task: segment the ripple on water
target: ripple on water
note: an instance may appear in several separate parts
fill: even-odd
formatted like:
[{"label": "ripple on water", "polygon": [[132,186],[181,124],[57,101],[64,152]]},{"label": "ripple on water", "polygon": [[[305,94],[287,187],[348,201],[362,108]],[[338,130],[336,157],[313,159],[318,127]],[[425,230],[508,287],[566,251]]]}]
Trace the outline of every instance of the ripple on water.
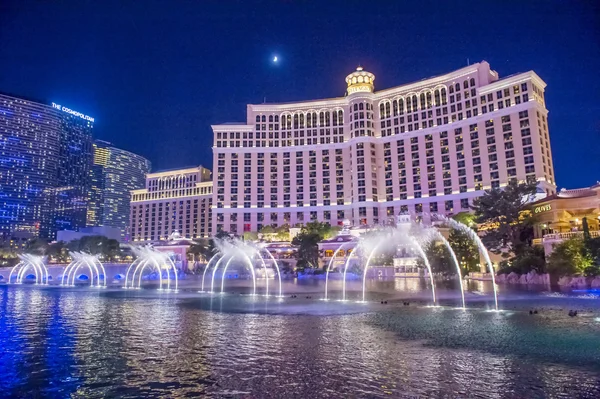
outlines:
[{"label": "ripple on water", "polygon": [[[315,314],[277,307],[270,312],[237,302],[229,314],[227,306],[210,311],[210,304],[187,297],[157,297],[141,294],[123,296],[84,290],[65,291],[10,288],[2,287],[0,293],[0,359],[0,396],[99,397],[259,397],[263,398],[350,397],[476,397],[488,398],[561,397],[600,397],[600,325],[592,317],[572,319],[559,310],[545,310],[535,317],[521,311],[533,302],[513,303],[514,310],[498,313],[481,310],[460,311],[443,308],[404,307],[395,305],[362,307],[360,312]],[[293,308],[330,306],[316,300],[288,303]],[[543,306],[556,306],[556,302],[538,302]],[[338,308],[347,304],[331,303]]]}]

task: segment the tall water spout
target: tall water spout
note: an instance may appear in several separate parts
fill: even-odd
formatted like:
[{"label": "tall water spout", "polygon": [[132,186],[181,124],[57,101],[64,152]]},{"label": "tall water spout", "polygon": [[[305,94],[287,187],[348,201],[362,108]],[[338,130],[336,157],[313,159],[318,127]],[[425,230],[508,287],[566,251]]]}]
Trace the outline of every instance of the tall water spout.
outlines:
[{"label": "tall water spout", "polygon": [[494,268],[488,253],[487,249],[475,231],[464,224],[459,222],[455,220],[442,215],[438,215],[441,219],[445,221],[453,227],[468,234],[468,235],[477,245],[480,251],[483,255],[488,267],[489,272],[491,276],[493,288],[495,305],[495,310],[499,310],[498,300],[497,289],[495,281],[495,273]]},{"label": "tall water spout", "polygon": [[461,294],[462,304],[462,308],[466,308],[464,289],[462,275],[462,273],[459,262],[453,249],[447,239],[437,230],[433,230],[435,238],[441,241],[445,246],[450,254],[455,265],[456,269],[459,279],[459,285]]},{"label": "tall water spout", "polygon": [[213,255],[207,264],[204,270],[202,278],[201,292],[204,292],[205,276],[210,267],[211,263],[215,259],[219,256],[221,256],[222,257],[220,253],[217,253]]},{"label": "tall water spout", "polygon": [[432,269],[429,261],[425,253],[422,248],[422,246],[418,243],[416,239],[412,238],[412,242],[416,247],[427,268],[430,279],[430,280],[432,287],[432,294],[434,306],[435,306],[437,302],[436,298],[435,285]]},{"label": "tall water spout", "polygon": [[346,261],[343,274],[343,286],[342,290],[343,292],[342,301],[346,301],[346,279],[347,271],[351,258],[357,249],[358,247],[357,245],[351,252]]},{"label": "tall water spout", "polygon": [[328,265],[326,273],[325,290],[325,295],[324,300],[328,300],[328,279],[332,264],[334,262],[338,252],[348,245],[353,244],[357,245],[357,243],[355,242],[346,242],[336,249]]},{"label": "tall water spout", "polygon": [[365,302],[366,287],[366,283],[367,273],[371,260],[373,256],[381,245],[383,244],[381,243],[375,246],[375,247],[370,253],[367,260],[364,270],[363,274],[362,301]]},{"label": "tall water spout", "polygon": [[276,268],[279,280],[279,297],[281,297],[283,296],[282,291],[282,287],[281,272],[278,263],[269,250],[265,249],[262,249],[267,252],[269,256],[274,263],[275,268]]}]

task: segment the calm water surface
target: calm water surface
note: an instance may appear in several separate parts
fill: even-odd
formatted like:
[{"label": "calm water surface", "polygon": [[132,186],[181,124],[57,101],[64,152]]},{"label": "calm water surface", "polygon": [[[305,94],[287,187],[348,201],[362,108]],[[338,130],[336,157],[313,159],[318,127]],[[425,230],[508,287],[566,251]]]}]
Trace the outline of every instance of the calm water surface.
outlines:
[{"label": "calm water surface", "polygon": [[[600,398],[600,298],[583,293],[577,297],[546,293],[502,292],[501,302],[506,311],[499,313],[487,311],[486,287],[476,285],[466,299],[474,308],[466,312],[449,307],[431,308],[419,305],[429,300],[426,286],[404,280],[370,284],[372,304],[321,302],[321,281],[286,285],[288,295],[293,288],[299,297],[282,301],[231,294],[211,298],[191,291],[162,295],[150,290],[132,291],[0,285],[0,397],[48,398],[153,397],[344,398],[354,397],[445,398],[469,397],[486,398]],[[457,302],[451,291],[440,289],[440,296],[447,305]],[[568,309],[579,309],[580,316],[572,319],[565,314]],[[533,306],[540,310],[539,315],[528,315]],[[402,305],[403,298],[411,298],[411,306]],[[389,305],[380,305],[381,298],[389,299]]]}]

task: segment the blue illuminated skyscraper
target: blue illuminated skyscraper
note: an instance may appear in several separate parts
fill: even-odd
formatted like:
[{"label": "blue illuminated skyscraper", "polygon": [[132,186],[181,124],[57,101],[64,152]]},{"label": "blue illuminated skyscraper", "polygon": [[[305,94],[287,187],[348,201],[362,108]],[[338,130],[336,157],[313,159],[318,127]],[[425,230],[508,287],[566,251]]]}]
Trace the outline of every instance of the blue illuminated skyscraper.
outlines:
[{"label": "blue illuminated skyscraper", "polygon": [[88,226],[105,226],[116,227],[121,230],[121,237],[123,241],[129,241],[129,227],[131,191],[145,187],[146,174],[150,172],[151,166],[150,161],[139,155],[115,147],[110,143],[96,139],[93,145],[94,149],[94,162],[92,176],[92,185],[89,197],[88,220]]},{"label": "blue illuminated skyscraper", "polygon": [[16,234],[54,238],[58,229],[77,229],[86,225],[87,195],[91,186],[92,139],[93,119],[70,109],[57,104],[47,105],[39,102],[0,93],[0,239],[9,239]]},{"label": "blue illuminated skyscraper", "polygon": [[88,196],[91,188],[92,177],[91,173],[93,157],[92,140],[93,123],[78,116],[60,110],[60,123],[59,160],[57,178],[57,185],[53,192],[53,201],[51,213],[51,222],[47,233],[42,231],[42,235],[52,239],[56,238],[56,231],[63,230],[76,230],[87,225]]}]

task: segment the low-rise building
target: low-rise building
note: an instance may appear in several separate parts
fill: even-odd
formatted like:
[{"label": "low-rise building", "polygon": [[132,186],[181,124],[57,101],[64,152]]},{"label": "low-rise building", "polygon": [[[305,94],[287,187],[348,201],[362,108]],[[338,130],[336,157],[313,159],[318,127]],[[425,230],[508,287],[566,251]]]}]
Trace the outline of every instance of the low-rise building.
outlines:
[{"label": "low-rise building", "polygon": [[591,187],[569,190],[563,189],[558,193],[531,204],[530,208],[535,217],[534,236],[534,245],[543,245],[546,254],[551,253],[554,246],[570,238],[579,236],[583,237],[584,223],[587,223],[591,237],[600,237],[600,181]]},{"label": "low-rise building", "polygon": [[57,233],[57,241],[69,242],[74,240],[78,240],[84,237],[89,236],[102,236],[119,241],[121,240],[121,231],[118,227],[102,226],[97,226],[95,227],[84,227],[79,229],[79,231],[67,230],[59,230]]}]

